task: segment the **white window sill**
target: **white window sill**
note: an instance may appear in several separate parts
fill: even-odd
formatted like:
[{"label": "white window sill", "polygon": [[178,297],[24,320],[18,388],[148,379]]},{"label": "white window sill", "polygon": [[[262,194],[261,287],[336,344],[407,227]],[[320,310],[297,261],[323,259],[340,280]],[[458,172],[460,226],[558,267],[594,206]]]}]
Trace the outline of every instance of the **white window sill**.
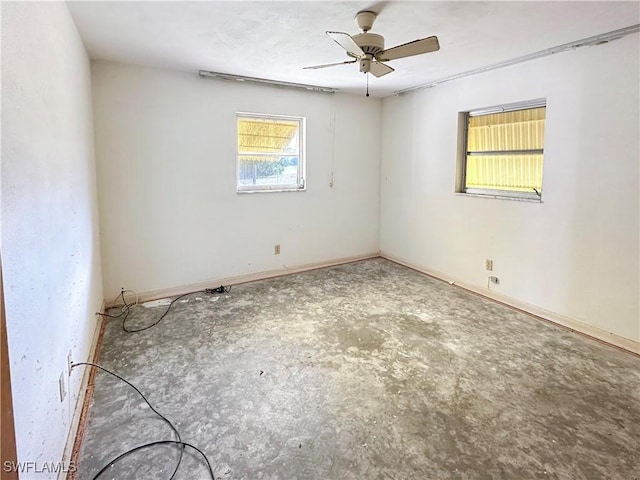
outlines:
[{"label": "white window sill", "polygon": [[531,203],[543,203],[543,200],[539,198],[517,197],[515,196],[504,196],[497,194],[483,194],[473,193],[459,192],[455,192],[456,196],[481,198],[501,200],[514,201],[524,202]]},{"label": "white window sill", "polygon": [[304,188],[282,188],[266,189],[244,190],[236,190],[236,193],[241,194],[269,193],[295,192],[306,192],[306,187]]}]

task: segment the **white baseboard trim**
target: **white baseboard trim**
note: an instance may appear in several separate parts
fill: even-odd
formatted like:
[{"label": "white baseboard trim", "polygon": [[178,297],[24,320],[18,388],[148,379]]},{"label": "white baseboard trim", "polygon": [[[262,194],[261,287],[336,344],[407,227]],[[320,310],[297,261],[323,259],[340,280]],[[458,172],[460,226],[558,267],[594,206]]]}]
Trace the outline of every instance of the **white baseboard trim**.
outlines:
[{"label": "white baseboard trim", "polygon": [[[210,288],[216,288],[222,285],[226,286],[235,285],[292,274],[349,263],[380,257],[379,252],[374,252],[368,254],[356,256],[340,258],[328,261],[312,263],[248,274],[230,277],[215,279],[183,286],[146,292],[138,293],[138,297],[139,303],[151,301],[164,298],[177,296]],[[107,303],[106,307],[110,308],[122,305],[116,301]]]},{"label": "white baseboard trim", "polygon": [[[73,410],[70,428],[64,450],[62,459],[63,465],[68,466],[73,459],[74,449],[76,439],[85,402],[91,370],[90,368],[82,368],[82,379],[75,405]],[[87,360],[81,360],[84,361],[93,362],[96,356],[98,345],[100,338],[103,320],[103,317],[99,316],[93,336],[89,353]],[[69,476],[75,477],[75,471],[64,471],[67,469],[61,469],[58,474],[58,480],[63,480]],[[106,305],[103,299],[100,312],[105,313]]]},{"label": "white baseboard trim", "polygon": [[417,266],[404,259],[381,252],[379,256],[395,263],[405,266],[434,278],[457,286],[461,288],[528,314],[540,319],[550,322],[577,333],[619,348],[640,356],[640,342],[623,337],[571,318],[507,296],[486,288],[459,281],[444,273]]}]

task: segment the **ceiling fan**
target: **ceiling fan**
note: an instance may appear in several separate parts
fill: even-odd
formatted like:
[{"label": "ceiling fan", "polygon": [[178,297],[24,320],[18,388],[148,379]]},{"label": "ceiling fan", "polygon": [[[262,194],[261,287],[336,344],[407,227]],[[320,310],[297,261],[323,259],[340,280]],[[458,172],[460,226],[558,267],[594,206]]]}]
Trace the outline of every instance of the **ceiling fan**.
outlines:
[{"label": "ceiling fan", "polygon": [[341,32],[327,31],[326,34],[345,50],[353,60],[329,64],[304,67],[306,69],[317,69],[359,62],[360,72],[372,74],[377,77],[381,77],[395,70],[383,62],[436,51],[440,48],[437,36],[432,36],[407,43],[387,49],[384,48],[384,36],[369,32],[378,14],[372,11],[365,10],[357,13],[355,20],[362,33],[351,36],[346,33]]}]

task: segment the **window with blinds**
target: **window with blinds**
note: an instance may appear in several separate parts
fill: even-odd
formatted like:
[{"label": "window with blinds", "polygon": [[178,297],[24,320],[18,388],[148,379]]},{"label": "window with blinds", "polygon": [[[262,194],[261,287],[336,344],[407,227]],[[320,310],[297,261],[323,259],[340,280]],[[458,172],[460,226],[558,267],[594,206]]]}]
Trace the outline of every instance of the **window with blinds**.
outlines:
[{"label": "window with blinds", "polygon": [[542,186],[545,118],[546,108],[544,101],[529,102],[469,112],[465,113],[464,146],[463,191],[468,193],[501,197],[541,199]]},{"label": "window with blinds", "polygon": [[304,118],[257,114],[237,113],[237,192],[244,192],[305,190],[304,147]]}]

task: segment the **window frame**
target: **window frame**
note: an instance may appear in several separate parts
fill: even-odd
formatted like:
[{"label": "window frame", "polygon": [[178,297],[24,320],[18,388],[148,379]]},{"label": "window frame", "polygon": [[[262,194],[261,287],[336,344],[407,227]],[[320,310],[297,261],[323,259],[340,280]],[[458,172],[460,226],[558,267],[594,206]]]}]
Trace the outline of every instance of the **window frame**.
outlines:
[{"label": "window frame", "polygon": [[[458,171],[456,189],[456,193],[469,196],[511,200],[532,201],[542,203],[542,190],[538,193],[482,188],[467,188],[466,183],[468,147],[468,126],[470,117],[525,110],[547,107],[546,97],[537,99],[460,112],[459,113]],[[532,152],[543,155],[543,166],[544,164],[544,145],[542,149],[501,151],[494,151],[503,154],[510,152],[515,153]],[[490,154],[490,152],[483,152],[483,154]]]},{"label": "window frame", "polygon": [[[293,192],[306,191],[306,117],[289,115],[270,114],[247,112],[236,112],[236,193],[289,192]],[[239,147],[239,122],[241,118],[281,121],[284,120],[298,123],[298,150],[297,154],[298,158],[297,179],[296,183],[272,185],[240,185],[240,156],[254,153],[261,156],[286,156],[281,153],[255,152],[240,152]]]}]

